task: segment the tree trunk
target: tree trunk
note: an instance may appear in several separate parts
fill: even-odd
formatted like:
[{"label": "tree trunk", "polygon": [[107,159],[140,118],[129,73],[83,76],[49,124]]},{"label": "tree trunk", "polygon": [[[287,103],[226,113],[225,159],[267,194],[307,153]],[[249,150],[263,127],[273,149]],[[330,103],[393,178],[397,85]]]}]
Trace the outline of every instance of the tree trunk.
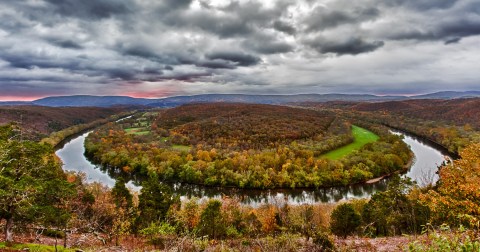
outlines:
[{"label": "tree trunk", "polygon": [[64,229],[64,238],[63,245],[66,250],[67,247],[67,231],[68,230]]},{"label": "tree trunk", "polygon": [[6,219],[5,230],[5,240],[8,244],[9,243],[13,242],[13,226],[14,222],[13,221],[13,217],[10,217]]}]

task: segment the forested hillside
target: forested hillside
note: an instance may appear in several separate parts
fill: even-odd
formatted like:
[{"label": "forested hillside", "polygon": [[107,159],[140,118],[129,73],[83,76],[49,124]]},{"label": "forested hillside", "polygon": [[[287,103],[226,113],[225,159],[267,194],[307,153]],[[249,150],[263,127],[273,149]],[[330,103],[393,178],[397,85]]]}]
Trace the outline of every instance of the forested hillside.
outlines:
[{"label": "forested hillside", "polygon": [[354,141],[351,123],[331,112],[309,110],[282,106],[214,103],[215,104],[193,104],[156,112],[140,113],[115,125],[111,124],[101,128],[88,136],[86,143],[86,155],[94,161],[107,167],[113,173],[147,176],[154,174],[162,180],[170,182],[183,182],[211,186],[224,186],[244,188],[316,188],[352,184],[406,169],[411,157],[410,151],[404,142],[397,136],[389,134],[387,129],[380,126],[364,124],[381,137],[374,137],[372,143],[365,143],[338,159],[331,159],[321,155],[327,152]]},{"label": "forested hillside", "polygon": [[[258,149],[270,147],[283,143],[289,143],[295,140],[301,140],[314,137],[319,139],[326,135],[327,131],[341,125],[332,126],[335,119],[334,113],[311,111],[280,106],[219,103],[220,104],[195,104],[182,106],[161,112],[152,126],[158,130],[171,130],[173,134],[178,134],[188,139],[189,144],[194,145],[200,143],[212,146],[245,149],[253,148]],[[344,130],[346,134],[349,130]]]},{"label": "forested hillside", "polygon": [[86,107],[79,108],[69,107],[61,107],[57,108],[38,106],[0,106],[0,125],[15,122],[19,124],[25,134],[25,137],[29,137],[33,139],[38,140],[48,135],[53,132],[61,130],[75,125],[88,123],[100,119],[108,118],[110,116],[126,110],[125,108],[108,108]]},{"label": "forested hillside", "polygon": [[462,126],[468,124],[480,130],[480,98],[472,98],[470,99],[435,100],[418,100],[396,101],[373,103],[359,103],[352,106],[351,109],[359,111],[376,111],[399,114],[410,117],[438,121],[445,121],[453,124]]},{"label": "forested hillside", "polygon": [[368,121],[375,124],[381,124],[404,130],[436,143],[444,147],[452,154],[456,155],[469,144],[473,142],[480,142],[480,99],[476,98],[469,99],[435,100],[412,100],[368,103],[366,102],[341,102],[319,103],[305,103],[300,105],[318,110],[328,110],[337,113],[342,114],[347,117],[354,118],[358,121]]},{"label": "forested hillside", "polygon": [[[352,200],[343,203],[293,205],[282,201],[254,206],[244,206],[235,198],[181,200],[165,182],[185,182],[209,185],[251,188],[296,187],[319,187],[363,182],[367,179],[404,170],[411,158],[409,149],[398,136],[391,135],[383,124],[396,122],[399,126],[430,132],[440,128],[449,129],[442,139],[450,139],[448,134],[462,126],[452,126],[444,121],[427,120],[396,114],[393,107],[388,110],[359,111],[361,105],[349,103],[322,104],[322,111],[288,107],[236,104],[206,104],[188,105],[168,110],[143,111],[115,123],[109,123],[91,133],[86,142],[87,154],[115,174],[117,181],[113,189],[96,184],[86,184],[82,174],[63,173],[51,147],[23,139],[18,126],[0,126],[0,222],[6,242],[0,242],[0,249],[54,250],[53,246],[16,244],[11,241],[57,244],[57,250],[62,251],[61,243],[75,251],[79,248],[94,250],[175,249],[181,251],[220,250],[226,248],[243,251],[377,251],[446,251],[478,251],[480,244],[478,236],[479,206],[478,198],[479,144],[463,138],[465,145],[458,160],[443,165],[439,171],[440,181],[437,185],[420,188],[407,179],[393,176],[386,191],[375,192],[370,199]],[[338,160],[325,159],[322,154],[352,141],[352,123],[379,137]],[[126,188],[124,178],[142,179],[142,191],[133,194]],[[413,101],[404,106],[411,110],[419,107]],[[460,134],[476,132],[473,126]],[[440,109],[447,113],[451,107]],[[25,122],[34,119],[22,118]]]}]

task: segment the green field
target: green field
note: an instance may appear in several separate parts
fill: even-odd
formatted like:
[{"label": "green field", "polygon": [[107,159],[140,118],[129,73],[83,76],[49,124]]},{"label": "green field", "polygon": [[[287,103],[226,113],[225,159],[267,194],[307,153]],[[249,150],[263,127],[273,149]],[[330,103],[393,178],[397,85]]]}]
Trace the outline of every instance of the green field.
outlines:
[{"label": "green field", "polygon": [[149,130],[146,128],[127,128],[123,130],[128,133],[127,134],[141,135],[145,135],[150,134],[150,130]]},{"label": "green field", "polygon": [[321,156],[322,157],[330,159],[335,160],[339,159],[351,153],[352,151],[357,150],[364,146],[365,144],[374,142],[378,140],[379,136],[363,128],[353,125],[352,126],[352,133],[354,137],[354,142],[329,152]]},{"label": "green field", "polygon": [[172,147],[172,149],[176,150],[181,151],[189,152],[191,148],[190,146],[180,145],[173,144]]}]

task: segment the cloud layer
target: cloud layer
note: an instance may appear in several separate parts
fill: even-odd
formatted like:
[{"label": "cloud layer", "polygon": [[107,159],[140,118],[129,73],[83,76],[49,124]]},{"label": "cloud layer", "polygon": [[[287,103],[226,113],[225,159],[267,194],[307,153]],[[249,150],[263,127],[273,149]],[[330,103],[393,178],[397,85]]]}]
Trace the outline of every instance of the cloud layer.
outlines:
[{"label": "cloud layer", "polygon": [[480,2],[476,0],[396,0],[390,1],[370,0],[360,1],[338,0],[323,1],[301,0],[246,0],[230,1],[208,0],[26,0],[22,1],[3,1],[0,6],[0,97],[39,97],[49,95],[88,94],[127,94],[154,97],[184,94],[215,93],[323,93],[332,92],[355,93],[419,93],[442,90],[457,90],[480,89],[480,73],[477,69],[480,61]]}]

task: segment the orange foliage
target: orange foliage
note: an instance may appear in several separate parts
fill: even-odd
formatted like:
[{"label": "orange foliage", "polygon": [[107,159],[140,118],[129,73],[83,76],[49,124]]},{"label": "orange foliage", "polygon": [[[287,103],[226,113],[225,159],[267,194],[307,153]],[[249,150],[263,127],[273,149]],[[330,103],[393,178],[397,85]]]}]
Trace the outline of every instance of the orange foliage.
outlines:
[{"label": "orange foliage", "polygon": [[445,222],[456,225],[461,224],[469,226],[474,226],[478,227],[480,222],[480,143],[469,145],[460,153],[461,159],[453,161],[453,163],[443,166],[440,170],[440,179],[437,190],[431,190],[426,194],[419,196],[429,206],[433,213],[434,220],[439,223]]}]

